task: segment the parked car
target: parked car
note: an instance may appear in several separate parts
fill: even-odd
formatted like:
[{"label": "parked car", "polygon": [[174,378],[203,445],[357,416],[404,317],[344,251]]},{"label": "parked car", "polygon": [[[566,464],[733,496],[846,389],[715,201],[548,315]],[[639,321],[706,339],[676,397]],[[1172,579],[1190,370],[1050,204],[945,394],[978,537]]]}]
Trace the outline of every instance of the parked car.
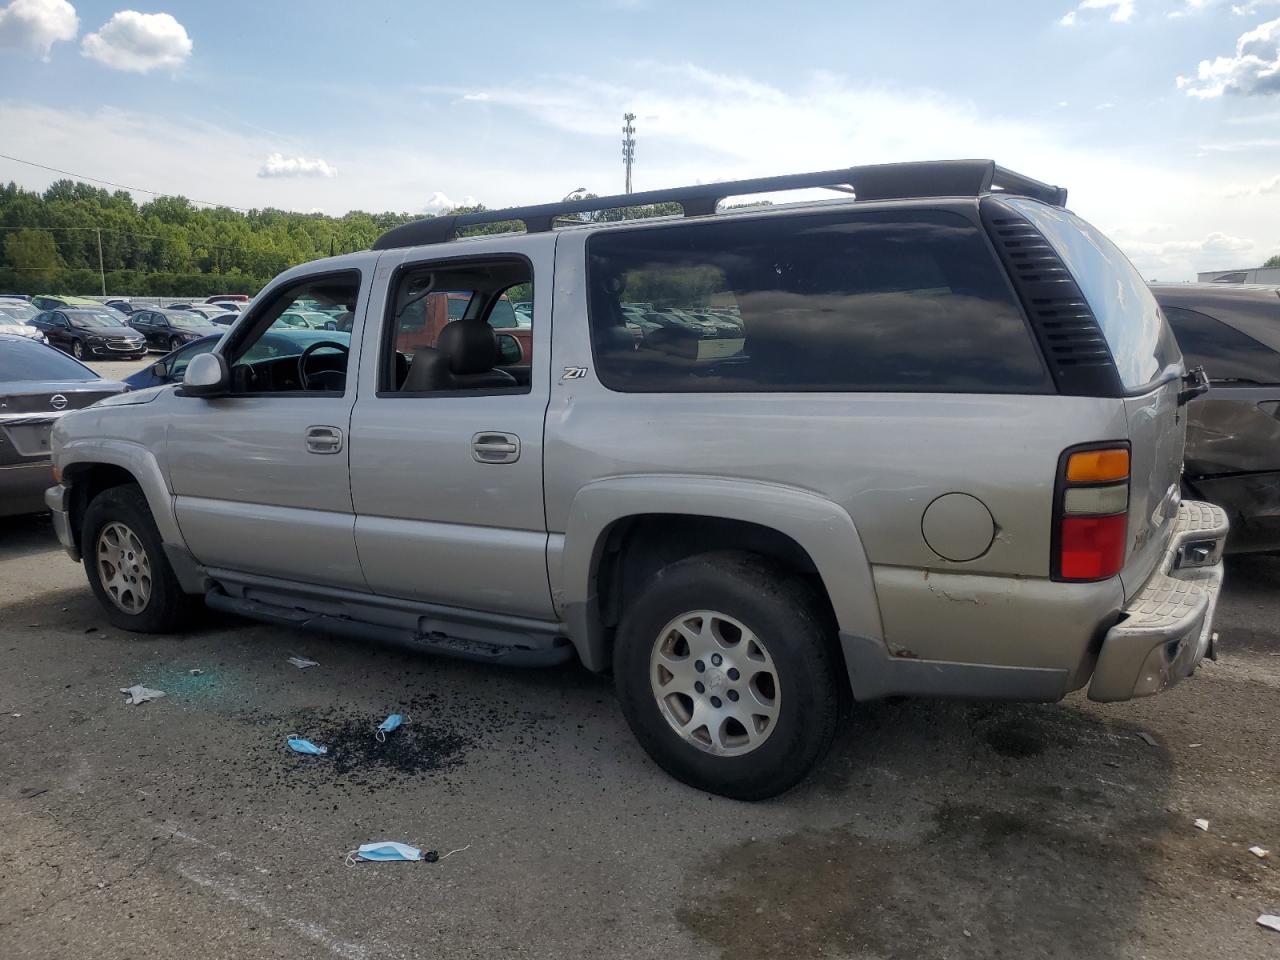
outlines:
[{"label": "parked car", "polygon": [[311,329],[319,329],[338,330],[338,318],[325,313],[311,311],[304,309],[293,309],[281,315],[273,324],[276,328]]},{"label": "parked car", "polygon": [[247,304],[251,299],[248,295],[242,294],[221,294],[208,297],[205,302],[207,303],[228,302],[234,302],[242,304]]},{"label": "parked car", "polygon": [[127,316],[132,314],[136,308],[127,300],[119,298],[104,300],[104,305],[112,308]]},{"label": "parked car", "polygon": [[[233,320],[238,317],[238,313],[225,309],[224,305],[218,304],[212,304],[197,303],[184,308],[185,312],[197,314],[210,321],[219,318],[230,316]],[[168,309],[178,309],[172,307]]]},{"label": "parked car", "polygon": [[28,322],[43,333],[51,345],[70,353],[78,359],[93,358],[136,359],[146,354],[145,340],[113,312],[99,304],[94,307],[68,307],[42,312]]},{"label": "parked car", "polygon": [[[337,344],[344,349],[349,349],[349,335],[324,331],[298,330],[271,330],[264,334],[245,355],[247,362],[298,356],[313,343]],[[169,354],[157,362],[126,378],[125,382],[133,389],[142,389],[181,381],[187,366],[196,355],[211,352],[221,338],[223,331],[215,335],[207,336],[191,342]]]},{"label": "parked car", "polygon": [[1154,284],[1152,290],[1176,336],[1188,366],[1203,366],[1213,389],[1187,407],[1187,440],[1184,483],[1188,493],[1224,507],[1232,524],[1227,552],[1280,551],[1280,287],[1210,282],[1193,284]]},{"label": "parked car", "polygon": [[130,326],[145,338],[147,349],[168,352],[178,349],[182,345],[215,333],[222,334],[222,330],[210,322],[203,314],[169,308],[149,308],[136,311],[130,318]]},{"label": "parked car", "polygon": [[52,310],[60,307],[77,306],[93,308],[104,306],[99,302],[89,298],[66,295],[39,295],[31,298],[31,303],[41,310]]},{"label": "parked car", "polygon": [[31,298],[30,296],[13,292],[0,293],[0,300],[15,299],[30,302]]},{"label": "parked car", "polygon": [[54,480],[50,450],[50,432],[53,424],[67,412],[85,407],[103,398],[117,394],[127,389],[123,383],[103,379],[86,366],[49,347],[28,338],[0,331],[0,516],[42,512],[45,508],[44,493]]},{"label": "parked car", "polygon": [[17,300],[0,300],[0,331],[13,335],[23,336],[43,342],[47,341],[41,331],[30,325],[30,321],[41,312],[29,303]]},{"label": "parked car", "polygon": [[[554,205],[422,220],[387,231],[370,250],[295,267],[274,279],[213,351],[192,357],[177,390],[149,390],[64,418],[52,435],[61,482],[46,495],[60,540],[87,576],[111,624],[140,632],[175,630],[200,597],[219,610],[369,641],[383,639],[482,661],[535,666],[577,657],[591,670],[612,671],[625,719],[658,765],[697,788],[747,800],[774,795],[801,780],[832,742],[844,702],[907,694],[1052,701],[1085,686],[1092,700],[1115,701],[1153,694],[1191,674],[1211,648],[1227,521],[1221,508],[1179,497],[1187,399],[1200,391],[1141,275],[1103,234],[1065,209],[1065,191],[980,161],[884,165],[599,199],[602,208],[675,201],[694,217],[598,223],[553,233]],[[350,346],[324,338],[295,355],[253,359],[272,322],[305,300],[342,306],[356,316]],[[669,310],[735,303],[744,333],[732,352],[718,329],[671,325],[639,342],[626,326],[622,306],[656,298]],[[533,364],[505,366],[490,314],[514,288],[532,302]],[[401,319],[433,291],[471,291],[464,309],[426,346],[400,336]],[[724,198],[835,183],[865,199],[714,212]],[[454,242],[460,228],[522,219],[528,232]],[[134,547],[125,555],[112,538],[123,531]]]}]

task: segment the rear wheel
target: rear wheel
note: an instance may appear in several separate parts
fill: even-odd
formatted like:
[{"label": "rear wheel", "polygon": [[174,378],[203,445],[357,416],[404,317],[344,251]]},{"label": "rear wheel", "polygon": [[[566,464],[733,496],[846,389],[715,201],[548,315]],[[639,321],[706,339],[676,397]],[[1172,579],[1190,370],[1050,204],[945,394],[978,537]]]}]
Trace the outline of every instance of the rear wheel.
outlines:
[{"label": "rear wheel", "polygon": [[762,799],[782,793],[803,779],[830,747],[839,717],[839,683],[830,630],[811,588],[799,577],[755,555],[723,552],[689,558],[662,569],[627,610],[617,637],[614,672],[623,712],[639,741],[664,770],[691,786],[737,799]]},{"label": "rear wheel", "polygon": [[182,342],[180,338],[176,337],[172,337],[169,341],[168,346],[169,353],[175,351],[182,346]]},{"label": "rear wheel", "polygon": [[161,539],[143,494],[136,485],[129,484],[108,489],[96,497],[86,510],[81,532],[81,551],[89,583],[112,624],[122,629],[146,633],[169,632],[185,624],[198,604],[198,599],[184,593],[164,554]]},{"label": "rear wheel", "polygon": [[75,339],[72,343],[72,353],[75,358],[82,360],[84,357],[84,349],[81,341]]}]

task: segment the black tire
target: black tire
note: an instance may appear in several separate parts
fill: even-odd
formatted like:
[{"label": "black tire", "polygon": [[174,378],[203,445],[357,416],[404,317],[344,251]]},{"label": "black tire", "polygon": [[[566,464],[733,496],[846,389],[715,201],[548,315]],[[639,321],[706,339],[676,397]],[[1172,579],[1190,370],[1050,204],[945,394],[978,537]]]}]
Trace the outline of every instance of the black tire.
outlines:
[{"label": "black tire", "polygon": [[82,343],[80,340],[73,340],[71,352],[76,359],[80,360],[84,360],[84,351]]},{"label": "black tire", "polygon": [[[659,766],[682,782],[702,790],[740,800],[760,800],[781,794],[802,780],[824,756],[835,736],[840,715],[840,678],[832,628],[810,586],[803,579],[755,554],[725,552],[700,555],[680,561],[660,570],[623,614],[614,649],[614,678],[623,713],[640,743]],[[665,627],[683,613],[701,610],[720,611],[750,629],[765,645],[777,674],[779,705],[776,726],[758,747],[740,756],[718,756],[688,742],[668,722],[651,687],[651,655]]]},{"label": "black tire", "polygon": [[[200,599],[184,593],[163,551],[162,540],[141,489],[132,483],[107,489],[92,500],[85,512],[80,541],[84,566],[90,586],[112,624],[121,629],[142,633],[166,633],[184,626],[198,607]],[[151,572],[149,597],[144,607],[135,613],[127,612],[114,602],[103,583],[97,560],[99,537],[104,527],[118,522],[134,533],[144,548]]]},{"label": "black tire", "polygon": [[169,340],[168,347],[168,351],[171,352],[178,350],[182,345],[182,341],[179,337],[174,337]]}]

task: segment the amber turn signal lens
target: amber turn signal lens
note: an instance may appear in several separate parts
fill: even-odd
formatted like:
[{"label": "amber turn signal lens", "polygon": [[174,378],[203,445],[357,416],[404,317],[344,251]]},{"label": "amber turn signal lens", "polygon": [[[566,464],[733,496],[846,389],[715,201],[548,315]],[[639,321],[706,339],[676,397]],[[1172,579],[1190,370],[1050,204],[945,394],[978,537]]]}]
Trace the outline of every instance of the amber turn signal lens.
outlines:
[{"label": "amber turn signal lens", "polygon": [[60,468],[55,465],[52,469],[53,482],[57,484],[61,483],[62,476]]},{"label": "amber turn signal lens", "polygon": [[1082,451],[1071,454],[1067,465],[1066,478],[1068,482],[1096,482],[1128,479],[1130,469],[1130,454],[1127,448],[1111,448],[1098,450]]}]

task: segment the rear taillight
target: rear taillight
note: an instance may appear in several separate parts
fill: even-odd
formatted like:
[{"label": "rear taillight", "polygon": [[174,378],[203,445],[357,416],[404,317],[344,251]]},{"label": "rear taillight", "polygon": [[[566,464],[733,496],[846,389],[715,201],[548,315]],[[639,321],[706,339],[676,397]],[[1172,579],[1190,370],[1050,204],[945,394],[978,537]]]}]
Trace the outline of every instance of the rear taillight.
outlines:
[{"label": "rear taillight", "polygon": [[1055,490],[1052,574],[1054,579],[1066,581],[1095,581],[1109,578],[1120,572],[1125,556],[1130,466],[1129,445],[1116,442],[1068,449],[1061,457]]}]

